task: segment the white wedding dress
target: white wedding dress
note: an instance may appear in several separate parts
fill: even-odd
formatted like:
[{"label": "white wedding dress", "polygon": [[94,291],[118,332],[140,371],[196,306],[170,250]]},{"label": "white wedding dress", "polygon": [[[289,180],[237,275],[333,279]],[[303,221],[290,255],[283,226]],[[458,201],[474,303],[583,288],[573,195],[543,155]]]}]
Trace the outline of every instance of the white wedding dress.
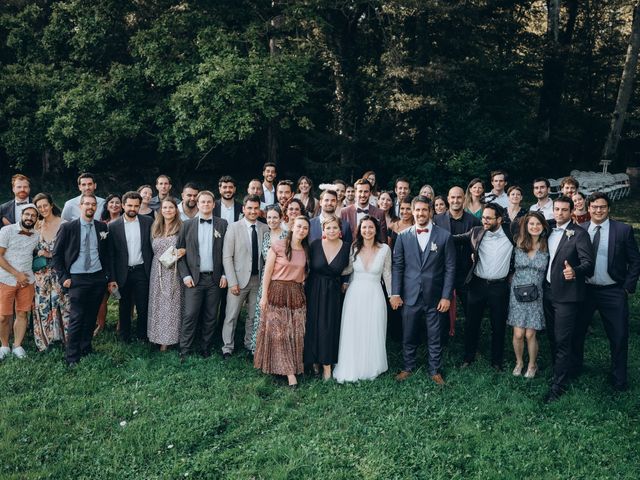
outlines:
[{"label": "white wedding dress", "polygon": [[352,254],[349,266],[344,274],[352,273],[350,281],[343,304],[339,348],[338,361],[334,370],[334,378],[340,383],[375,378],[388,369],[386,349],[387,306],[381,283],[383,277],[388,293],[391,291],[391,251],[388,245],[382,244],[368,268],[364,264],[360,255],[354,260]]}]

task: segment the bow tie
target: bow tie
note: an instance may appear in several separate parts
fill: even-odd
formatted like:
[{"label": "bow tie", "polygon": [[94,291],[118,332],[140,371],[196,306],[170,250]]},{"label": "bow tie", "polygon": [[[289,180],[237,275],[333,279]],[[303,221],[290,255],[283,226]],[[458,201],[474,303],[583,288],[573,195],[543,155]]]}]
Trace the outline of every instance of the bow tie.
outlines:
[{"label": "bow tie", "polygon": [[27,236],[29,237],[33,235],[34,233],[35,232],[23,231],[25,230],[20,230],[18,233],[18,234]]},{"label": "bow tie", "polygon": [[429,232],[429,228],[419,229],[420,228],[416,229],[416,233],[418,234],[427,233]]},{"label": "bow tie", "polygon": [[360,213],[367,214],[369,213],[369,211],[367,208],[366,210],[364,209],[357,208],[357,213],[360,214]]},{"label": "bow tie", "polygon": [[30,202],[26,201],[21,201],[23,202],[16,202],[16,206],[21,206],[26,205]]},{"label": "bow tie", "polygon": [[556,232],[560,232],[564,230],[563,228],[556,227],[552,229],[554,230],[552,231]]},{"label": "bow tie", "polygon": [[211,224],[212,224],[212,218],[208,219],[206,219],[200,218],[200,224],[206,223]]}]

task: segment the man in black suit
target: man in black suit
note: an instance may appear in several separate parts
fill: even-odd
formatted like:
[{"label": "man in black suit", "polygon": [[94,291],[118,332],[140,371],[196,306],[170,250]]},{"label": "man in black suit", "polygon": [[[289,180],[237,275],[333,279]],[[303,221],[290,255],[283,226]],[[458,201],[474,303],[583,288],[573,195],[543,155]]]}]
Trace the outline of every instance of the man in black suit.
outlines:
[{"label": "man in black suit", "polygon": [[501,206],[495,203],[489,203],[484,206],[482,213],[482,227],[476,226],[466,233],[454,236],[455,244],[467,244],[472,250],[472,264],[464,283],[468,287],[464,347],[463,367],[469,366],[475,359],[479,339],[481,323],[485,308],[488,304],[491,324],[491,363],[494,369],[501,371],[504,353],[504,340],[509,301],[509,285],[507,278],[512,269],[511,261],[514,244],[510,229],[503,224],[504,211]]},{"label": "man in black suit", "polygon": [[137,313],[137,322],[136,335],[139,340],[147,340],[147,322],[149,287],[150,272],[153,255],[150,232],[153,221],[148,215],[138,215],[142,199],[139,193],[130,190],[122,198],[124,214],[109,224],[109,241],[112,278],[108,286],[111,292],[117,289],[120,293],[119,308],[119,333],[121,340],[128,343],[131,339],[132,306],[134,299]]},{"label": "man in black suit", "polygon": [[181,361],[191,352],[197,329],[199,318],[202,318],[201,332],[202,338],[202,354],[205,358],[210,356],[222,290],[228,286],[223,269],[223,244],[228,222],[212,215],[216,199],[212,192],[205,190],[197,194],[198,216],[184,222],[177,240],[177,248],[186,248],[186,253],[178,262],[178,270],[185,286],[184,297],[184,312],[180,335]]},{"label": "man in black suit", "polygon": [[576,323],[580,305],[585,299],[585,279],[593,274],[594,264],[593,248],[587,232],[570,220],[574,205],[569,197],[561,196],[553,201],[554,222],[550,222],[553,228],[548,240],[550,260],[543,288],[543,303],[547,330],[552,352],[553,366],[552,385],[544,400],[546,404],[557,400],[566,390],[570,373],[576,363],[572,346],[576,332]]},{"label": "man in black suit", "polygon": [[110,274],[107,227],[104,223],[93,220],[97,207],[96,195],[87,193],[80,196],[80,218],[62,224],[58,233],[53,255],[52,265],[63,287],[68,290],[70,305],[70,313],[66,352],[66,361],[69,366],[75,366],[81,357],[92,352],[92,339],[98,311]]},{"label": "man in black suit", "polygon": [[[479,219],[473,215],[464,211],[464,189],[458,186],[453,186],[448,193],[448,198],[449,208],[447,212],[435,216],[433,223],[448,231],[453,235],[460,235],[468,232],[474,227],[480,227],[481,223]],[[455,296],[460,299],[462,305],[466,313],[467,295],[467,287],[465,284],[466,277],[472,265],[471,257],[472,251],[470,245],[466,242],[460,242],[456,244],[456,266],[455,289]],[[449,334],[449,312],[441,315],[441,338],[443,345],[446,344]]]},{"label": "man in black suit", "polygon": [[29,178],[21,174],[14,174],[11,180],[12,190],[14,195],[14,199],[0,205],[0,228],[6,225],[15,224],[20,217],[23,207],[30,203],[31,203],[30,194],[30,182]]},{"label": "man in black suit", "polygon": [[[310,220],[309,243],[322,237],[322,224],[325,218],[329,216],[335,216],[335,211],[337,206],[338,196],[337,192],[333,190],[323,190],[320,196],[320,202],[321,212],[315,217]],[[341,226],[342,240],[350,245],[352,241],[352,236],[351,227],[348,221],[342,219]]]},{"label": "man in black suit", "polygon": [[222,176],[219,180],[218,184],[220,196],[220,201],[215,204],[213,215],[226,220],[228,225],[230,225],[238,220],[243,212],[243,205],[235,200],[235,196],[237,188],[236,181],[230,176]]},{"label": "man in black suit", "polygon": [[595,259],[594,275],[586,279],[586,297],[581,309],[573,345],[576,359],[575,374],[579,373],[582,367],[584,354],[584,345],[587,328],[595,310],[598,310],[610,343],[611,361],[611,381],[615,390],[622,391],[628,389],[627,369],[629,326],[629,316],[628,295],[635,292],[640,272],[640,255],[633,231],[631,226],[610,218],[610,199],[605,193],[595,192],[588,199],[591,221],[583,223],[581,227],[587,230],[593,244]]}]

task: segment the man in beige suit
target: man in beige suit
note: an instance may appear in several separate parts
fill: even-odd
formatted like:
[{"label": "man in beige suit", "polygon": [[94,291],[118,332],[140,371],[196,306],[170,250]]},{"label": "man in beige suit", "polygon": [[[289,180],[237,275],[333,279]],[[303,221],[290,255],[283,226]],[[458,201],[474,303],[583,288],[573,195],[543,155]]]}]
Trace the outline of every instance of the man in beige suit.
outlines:
[{"label": "man in beige suit", "polygon": [[247,302],[247,315],[245,324],[244,347],[250,350],[256,301],[260,280],[260,273],[264,260],[261,254],[261,248],[264,235],[269,229],[266,225],[257,221],[260,210],[260,198],[256,195],[249,195],[244,198],[243,209],[244,217],[229,226],[225,239],[223,249],[223,265],[228,284],[227,302],[222,333],[223,344],[222,351],[225,360],[230,357],[234,349],[234,338],[238,317],[243,304]]}]

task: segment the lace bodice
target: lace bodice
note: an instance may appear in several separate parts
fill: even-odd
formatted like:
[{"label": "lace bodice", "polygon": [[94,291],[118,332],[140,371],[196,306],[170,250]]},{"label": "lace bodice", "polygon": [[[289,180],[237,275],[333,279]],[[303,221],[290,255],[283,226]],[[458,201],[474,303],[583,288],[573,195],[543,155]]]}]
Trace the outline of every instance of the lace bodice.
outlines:
[{"label": "lace bodice", "polygon": [[385,244],[380,244],[380,247],[376,255],[367,269],[360,255],[354,259],[353,250],[350,256],[349,266],[343,271],[343,275],[351,275],[350,283],[358,280],[380,282],[381,277],[384,282],[387,291],[391,293],[391,250],[389,246]]}]

